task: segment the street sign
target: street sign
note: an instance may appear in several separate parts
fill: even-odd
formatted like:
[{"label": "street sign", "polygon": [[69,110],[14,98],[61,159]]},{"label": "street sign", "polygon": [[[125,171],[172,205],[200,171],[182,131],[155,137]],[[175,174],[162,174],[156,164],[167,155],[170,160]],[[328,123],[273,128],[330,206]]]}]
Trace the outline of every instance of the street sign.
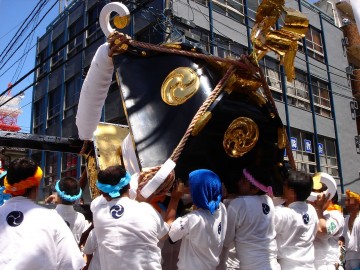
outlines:
[{"label": "street sign", "polygon": [[298,149],[297,144],[297,138],[291,137],[291,149],[293,150],[297,150]]},{"label": "street sign", "polygon": [[318,143],[318,149],[319,155],[324,155],[324,147],[322,143]]},{"label": "street sign", "polygon": [[305,152],[310,153],[312,153],[312,145],[310,140],[308,140],[304,139]]}]

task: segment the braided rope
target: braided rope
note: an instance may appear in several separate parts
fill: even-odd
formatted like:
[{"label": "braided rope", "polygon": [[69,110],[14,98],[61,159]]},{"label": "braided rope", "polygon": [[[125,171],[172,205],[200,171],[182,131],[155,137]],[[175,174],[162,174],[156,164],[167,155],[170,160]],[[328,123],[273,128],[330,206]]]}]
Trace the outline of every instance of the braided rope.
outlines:
[{"label": "braided rope", "polygon": [[[170,48],[162,46],[131,40],[129,36],[123,35],[119,33],[113,33],[108,39],[110,46],[109,56],[111,57],[118,53],[124,53],[127,49],[127,45],[131,45],[140,48],[158,52],[162,52],[196,58],[199,58],[209,62],[216,62],[229,63],[230,67],[211,93],[196,113],[179,143],[173,152],[170,158],[172,160],[176,163],[184,148],[187,141],[190,136],[193,129],[198,120],[217,98],[231,76],[237,69],[249,71],[254,78],[261,80],[267,98],[274,108],[277,115],[279,115],[262,69],[255,65],[244,55],[241,56],[241,61],[232,59],[226,59],[216,56]],[[141,172],[142,178],[139,182],[139,188],[143,187],[161,167],[155,167],[150,171]],[[166,190],[171,187],[175,177],[171,174],[157,190],[156,193],[159,194],[161,190]],[[289,142],[287,139],[286,149],[291,166],[295,168],[295,163],[290,146]],[[260,76],[256,73],[260,72]]]},{"label": "braided rope", "polygon": [[[273,107],[277,115],[278,117],[279,115],[275,102],[271,93],[271,91],[267,83],[266,78],[262,69],[259,69],[260,77],[266,98],[269,100]],[[289,161],[289,163],[294,170],[296,170],[296,166],[294,158],[290,144],[289,140],[287,138],[286,143],[286,153],[288,157]]]},{"label": "braided rope", "polygon": [[163,52],[168,53],[181,55],[185,56],[198,58],[214,62],[214,61],[225,62],[244,70],[249,70],[249,68],[247,64],[241,62],[238,60],[231,59],[227,59],[211,55],[182,50],[169,48],[162,46],[150,44],[133,40],[128,41],[130,44],[141,48],[159,52]]},{"label": "braided rope", "polygon": [[187,141],[195,125],[198,120],[203,114],[208,107],[213,103],[220,93],[220,92],[224,86],[235,70],[235,66],[231,66],[227,71],[223,77],[219,82],[211,93],[204,102],[197,112],[193,118],[180,142],[179,143],[173,152],[170,158],[172,160],[176,163],[181,153],[184,148]]}]

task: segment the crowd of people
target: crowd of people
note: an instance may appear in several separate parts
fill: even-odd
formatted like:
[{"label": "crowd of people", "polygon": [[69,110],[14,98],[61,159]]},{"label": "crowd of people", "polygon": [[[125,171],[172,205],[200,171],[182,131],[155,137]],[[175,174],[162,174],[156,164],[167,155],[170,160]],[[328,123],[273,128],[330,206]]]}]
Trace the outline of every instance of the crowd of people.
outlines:
[{"label": "crowd of people", "polygon": [[[227,194],[218,175],[206,168],[190,172],[186,187],[181,183],[175,183],[168,201],[151,196],[145,200],[140,196],[135,199],[129,197],[131,175],[120,164],[99,171],[96,185],[101,194],[90,203],[91,217],[88,221],[84,215],[74,210],[74,205],[83,195],[76,178],[66,177],[57,181],[55,185],[56,195],[50,198],[57,204],[55,210],[47,209],[35,203],[42,176],[42,169],[30,158],[19,158],[10,163],[7,172],[1,174],[0,205],[0,269],[13,270],[72,269],[103,270],[126,269],[223,269],[262,270],[283,269],[287,270],[308,269],[324,270],[337,269],[355,270],[360,268],[360,220],[358,216],[360,208],[360,194],[347,190],[345,204],[348,215],[344,218],[342,209],[337,203],[337,195],[331,198],[320,191],[315,201],[309,203],[308,198],[313,189],[313,179],[308,173],[290,170],[284,177],[283,194],[281,200],[275,198],[266,172],[258,168],[245,168],[233,178],[237,194]],[[163,266],[167,259],[164,250],[180,242],[177,265]],[[182,199],[189,190],[192,207],[187,207]]]}]

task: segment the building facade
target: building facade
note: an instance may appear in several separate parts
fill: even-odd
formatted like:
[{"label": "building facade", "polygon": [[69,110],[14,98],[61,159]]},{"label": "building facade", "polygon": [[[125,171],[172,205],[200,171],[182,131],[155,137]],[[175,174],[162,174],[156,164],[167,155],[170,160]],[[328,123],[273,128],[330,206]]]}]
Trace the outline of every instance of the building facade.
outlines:
[{"label": "building facade", "polygon": [[[301,0],[291,0],[286,2],[289,7],[302,11],[309,18],[310,27],[305,39],[299,43],[299,51],[295,59],[296,77],[293,83],[288,83],[283,69],[275,55],[270,54],[261,62],[274,97],[281,117],[288,131],[297,167],[308,172],[324,171],[334,176],[337,180],[342,192],[344,187],[360,192],[360,186],[350,182],[359,177],[360,154],[355,145],[354,136],[358,135],[356,122],[353,118],[350,103],[354,100],[346,70],[349,65],[346,55],[343,50],[343,30],[334,24],[334,19],[313,5]],[[48,26],[47,31],[38,41],[36,63],[38,67],[35,77],[36,83],[33,93],[32,128],[33,133],[69,137],[77,137],[75,118],[81,86],[94,54],[99,45],[106,41],[97,21],[101,8],[109,1],[93,0],[75,0]],[[248,52],[251,46],[249,38],[258,5],[258,0],[192,0],[164,1],[156,0],[132,14],[132,21],[126,32],[136,40],[157,44],[164,42],[175,41],[187,42],[217,56],[226,57],[237,57]],[[33,152],[33,156],[40,161],[45,170],[45,185],[49,186],[60,177],[69,175],[77,177],[81,174],[81,158],[68,153]],[[126,119],[123,112],[118,88],[114,79],[104,106],[102,120],[108,122],[126,124]],[[282,21],[278,20],[281,28]]]}]

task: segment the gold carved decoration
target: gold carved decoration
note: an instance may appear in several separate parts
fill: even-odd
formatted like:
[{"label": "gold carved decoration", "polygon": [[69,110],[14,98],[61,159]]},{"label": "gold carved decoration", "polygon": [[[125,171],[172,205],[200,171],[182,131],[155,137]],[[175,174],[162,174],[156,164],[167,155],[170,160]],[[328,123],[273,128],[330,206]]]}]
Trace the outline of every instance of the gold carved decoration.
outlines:
[{"label": "gold carved decoration", "polygon": [[260,107],[264,106],[266,103],[266,98],[259,93],[257,92],[251,92],[249,95],[250,99],[252,100]]},{"label": "gold carved decoration", "polygon": [[[251,38],[254,48],[254,50],[251,55],[252,59],[257,62],[263,58],[268,51],[273,51],[279,55],[284,66],[288,81],[292,81],[295,77],[294,61],[298,46],[297,41],[301,38],[303,38],[308,30],[309,22],[305,15],[298,11],[290,8],[285,8],[285,0],[263,0],[257,11],[256,21],[251,34]],[[285,14],[284,25],[279,30],[275,30],[275,24],[282,14]]]},{"label": "gold carved decoration", "polygon": [[286,147],[287,141],[287,137],[286,132],[284,127],[279,127],[278,130],[278,148],[280,149],[284,149]]},{"label": "gold carved decoration", "polygon": [[122,29],[126,27],[130,22],[130,16],[120,16],[116,15],[113,20],[114,26],[119,29]]},{"label": "gold carved decoration", "polygon": [[241,157],[252,149],[256,144],[258,140],[259,136],[259,130],[257,125],[252,119],[245,117],[239,117],[233,121],[229,126],[224,135],[223,144],[225,151],[229,156],[234,157]]},{"label": "gold carved decoration", "polygon": [[195,124],[193,129],[191,133],[192,136],[197,136],[210,120],[212,116],[212,113],[208,111],[207,111],[199,118]]},{"label": "gold carved decoration", "polygon": [[174,106],[180,105],[184,103],[194,95],[198,91],[200,84],[200,80],[198,75],[195,70],[188,67],[179,67],[172,71],[165,79],[162,85],[161,90],[161,94],[163,101],[169,105]]}]

